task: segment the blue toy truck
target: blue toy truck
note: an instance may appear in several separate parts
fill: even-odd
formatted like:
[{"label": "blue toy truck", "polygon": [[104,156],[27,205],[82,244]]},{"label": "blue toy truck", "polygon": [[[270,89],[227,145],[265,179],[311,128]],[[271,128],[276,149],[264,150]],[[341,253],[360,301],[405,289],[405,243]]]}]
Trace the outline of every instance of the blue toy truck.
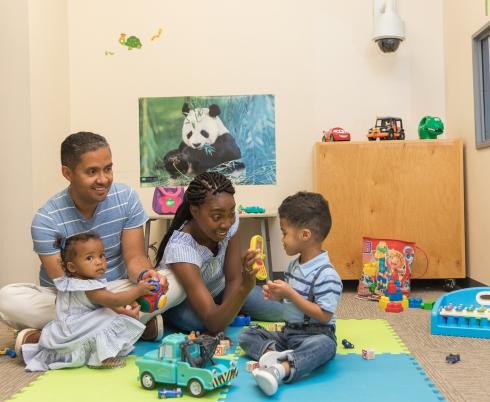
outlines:
[{"label": "blue toy truck", "polygon": [[186,386],[193,397],[201,397],[208,391],[227,385],[238,375],[238,369],[235,362],[227,358],[213,358],[216,347],[223,336],[219,335],[215,337],[201,335],[194,339],[190,339],[186,334],[176,333],[167,336],[163,339],[158,349],[148,352],[144,356],[137,358],[135,363],[139,370],[138,379],[144,389],[154,389],[157,383],[172,384],[179,386]]}]

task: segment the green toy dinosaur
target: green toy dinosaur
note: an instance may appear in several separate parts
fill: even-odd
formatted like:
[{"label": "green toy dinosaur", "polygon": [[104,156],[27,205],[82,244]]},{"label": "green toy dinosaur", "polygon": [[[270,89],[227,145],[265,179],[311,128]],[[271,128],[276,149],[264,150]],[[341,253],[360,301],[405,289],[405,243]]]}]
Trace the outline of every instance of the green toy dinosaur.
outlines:
[{"label": "green toy dinosaur", "polygon": [[418,130],[420,139],[436,139],[438,135],[441,135],[444,131],[444,125],[441,119],[437,117],[429,116],[424,116],[420,121]]}]

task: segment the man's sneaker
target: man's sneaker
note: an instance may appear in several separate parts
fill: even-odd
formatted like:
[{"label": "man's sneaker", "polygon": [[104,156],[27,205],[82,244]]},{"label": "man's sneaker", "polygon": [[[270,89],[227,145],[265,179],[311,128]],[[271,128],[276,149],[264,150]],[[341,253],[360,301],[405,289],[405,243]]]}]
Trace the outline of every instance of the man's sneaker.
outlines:
[{"label": "man's sneaker", "polygon": [[259,366],[262,368],[266,368],[278,363],[279,361],[286,360],[286,355],[294,351],[292,350],[286,350],[281,352],[275,351],[270,351],[265,353],[260,357],[259,362]]},{"label": "man's sneaker", "polygon": [[37,329],[29,328],[21,330],[18,334],[16,338],[14,349],[18,356],[22,356],[22,345],[27,344],[33,344],[38,343],[41,335],[41,330]]},{"label": "man's sneaker", "polygon": [[140,340],[145,341],[160,341],[163,337],[164,333],[164,329],[163,320],[162,316],[159,314],[149,320],[146,324],[146,328],[140,338]]},{"label": "man's sneaker", "polygon": [[274,395],[277,391],[278,387],[285,375],[285,371],[284,367],[280,364],[276,364],[266,368],[259,368],[255,369],[252,373],[255,379],[257,384],[260,388],[266,395],[270,396]]}]

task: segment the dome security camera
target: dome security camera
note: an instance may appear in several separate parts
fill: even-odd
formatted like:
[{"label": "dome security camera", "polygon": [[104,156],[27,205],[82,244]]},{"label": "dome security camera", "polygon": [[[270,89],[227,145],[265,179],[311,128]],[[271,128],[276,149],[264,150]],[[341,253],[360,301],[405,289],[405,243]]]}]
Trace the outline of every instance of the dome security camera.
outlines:
[{"label": "dome security camera", "polygon": [[398,48],[400,43],[405,39],[405,28],[404,23],[396,11],[396,7],[395,0],[373,0],[374,16],[374,28],[373,39],[378,45],[381,51],[385,53],[395,52]]}]

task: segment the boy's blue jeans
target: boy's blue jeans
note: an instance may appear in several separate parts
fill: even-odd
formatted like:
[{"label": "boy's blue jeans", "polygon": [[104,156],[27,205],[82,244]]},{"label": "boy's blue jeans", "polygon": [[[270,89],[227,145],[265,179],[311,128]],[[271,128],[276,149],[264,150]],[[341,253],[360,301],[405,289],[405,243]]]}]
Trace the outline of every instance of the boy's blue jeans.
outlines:
[{"label": "boy's blue jeans", "polygon": [[286,350],[294,350],[283,359],[290,362],[291,373],[283,382],[293,382],[309,374],[317,368],[323,365],[335,357],[337,345],[334,326],[328,327],[322,333],[301,329],[292,329],[285,327],[283,332],[270,332],[259,326],[252,326],[248,329],[245,329],[240,335],[239,340],[239,344],[246,354],[254,360],[258,361],[263,354],[269,350],[283,351]]},{"label": "boy's blue jeans", "polygon": [[[283,310],[282,303],[264,299],[262,293],[261,287],[257,286],[250,292],[240,311],[251,316],[252,319],[262,321],[283,321]],[[184,300],[182,303],[170,309],[163,313],[164,322],[178,329],[185,331],[200,331],[202,332],[207,330],[201,320],[191,306],[188,300]],[[215,303],[219,304],[222,302],[223,292],[214,298]]]}]

